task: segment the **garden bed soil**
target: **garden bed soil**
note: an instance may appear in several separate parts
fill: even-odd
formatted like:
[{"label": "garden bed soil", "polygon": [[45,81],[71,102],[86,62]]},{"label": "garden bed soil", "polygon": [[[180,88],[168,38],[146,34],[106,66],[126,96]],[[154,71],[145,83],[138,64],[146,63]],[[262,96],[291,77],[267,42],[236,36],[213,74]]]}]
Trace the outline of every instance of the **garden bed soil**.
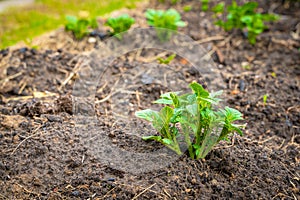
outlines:
[{"label": "garden bed soil", "polygon": [[[299,7],[299,3],[261,1],[260,5],[264,11],[270,9],[281,16],[280,22],[269,24],[269,29],[258,37],[256,46],[250,45],[243,35],[238,33],[226,33],[214,25],[211,13],[202,11],[199,1],[184,1],[172,6],[182,13],[183,19],[188,22],[188,26],[180,30],[202,45],[205,50],[211,53],[224,87],[224,104],[237,109],[243,113],[247,125],[243,136],[233,135],[230,143],[222,142],[216,146],[205,159],[193,160],[184,154],[170,164],[148,172],[132,173],[110,165],[86,144],[83,136],[76,132],[76,122],[72,96],[74,83],[79,77],[80,66],[86,58],[87,53],[82,51],[97,49],[103,41],[98,38],[92,42],[89,37],[80,42],[74,42],[69,34],[59,30],[39,40],[44,40],[40,49],[18,48],[11,50],[1,50],[0,56],[0,199],[296,199],[300,199],[300,102],[300,39],[300,14],[295,7]],[[145,142],[137,135],[128,134],[122,121],[117,121],[113,111],[120,115],[132,116],[135,110],[153,107],[152,103],[160,94],[176,87],[183,89],[192,81],[204,82],[201,76],[184,58],[178,56],[168,65],[159,64],[154,57],[165,52],[161,50],[146,49],[131,52],[118,58],[111,63],[98,85],[95,97],[95,113],[97,117],[97,125],[89,131],[107,136],[115,146],[127,151],[139,153],[151,152],[163,147],[155,142]],[[170,5],[151,2],[129,13],[136,17],[140,27],[145,27],[146,22],[142,17],[146,7],[166,8]],[[154,80],[134,69],[152,66],[153,74],[166,79]],[[192,11],[182,12],[184,5],[192,5]],[[112,92],[118,87],[124,96]],[[128,100],[124,107],[118,107],[124,100]],[[263,101],[263,95],[268,95],[266,104]],[[82,108],[86,113],[90,112],[89,108]],[[58,43],[53,43],[50,38],[55,38]],[[140,121],[136,128],[144,125]],[[132,87],[127,87],[128,80]],[[164,56],[170,55],[169,51]]]}]

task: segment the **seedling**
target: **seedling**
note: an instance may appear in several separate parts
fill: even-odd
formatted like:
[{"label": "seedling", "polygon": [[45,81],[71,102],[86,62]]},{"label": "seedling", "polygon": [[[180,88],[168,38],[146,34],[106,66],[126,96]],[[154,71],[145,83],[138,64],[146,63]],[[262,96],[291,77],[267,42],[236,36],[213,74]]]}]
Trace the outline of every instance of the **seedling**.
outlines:
[{"label": "seedling", "polygon": [[222,2],[218,4],[212,8],[212,10],[215,14],[219,14],[224,12],[225,3],[223,2]]},{"label": "seedling", "polygon": [[[245,5],[239,6],[237,5],[236,1],[233,1],[231,6],[227,6],[227,12],[228,12],[226,21],[218,20],[215,25],[221,26],[224,30],[229,31],[234,28],[239,29],[246,32],[244,32],[248,39],[248,40],[251,44],[255,44],[257,35],[261,34],[267,27],[265,26],[264,22],[269,21],[274,21],[278,19],[279,18],[275,15],[271,14],[263,14],[255,12],[256,7],[257,9],[258,3],[256,2],[250,2],[243,4]],[[222,5],[220,4],[214,8],[215,13],[221,11]]]},{"label": "seedling", "polygon": [[242,67],[247,70],[250,70],[251,68],[251,66],[249,65],[243,65]]},{"label": "seedling", "polygon": [[179,0],[171,0],[171,4],[173,5],[178,3]]},{"label": "seedling", "polygon": [[97,22],[95,18],[91,19],[85,18],[78,18],[74,16],[66,16],[67,24],[66,22],[65,28],[67,31],[71,31],[76,39],[79,40],[83,38],[85,36],[90,32],[89,28],[94,29],[98,27],[98,26]]},{"label": "seedling", "polygon": [[265,106],[267,103],[268,94],[264,94],[266,95],[263,95],[263,105]]},{"label": "seedling", "polygon": [[177,31],[178,27],[182,27],[186,26],[186,22],[181,21],[181,16],[176,10],[172,9],[166,10],[168,11],[158,10],[148,9],[145,14],[147,19],[148,24],[156,28],[156,32],[158,36],[158,38],[162,41],[167,41],[171,38],[172,34],[172,32]]},{"label": "seedling", "polygon": [[169,64],[176,56],[176,54],[173,54],[169,56],[165,59],[161,58],[158,58],[158,62],[161,64]]},{"label": "seedling", "polygon": [[186,12],[188,12],[192,10],[192,6],[191,5],[187,5],[183,7],[183,11]]},{"label": "seedling", "polygon": [[207,11],[209,7],[209,0],[201,0],[202,6],[201,7],[202,11]]},{"label": "seedling", "polygon": [[232,123],[238,120],[243,120],[242,115],[238,110],[228,107],[214,111],[212,106],[218,104],[220,100],[218,97],[222,92],[210,93],[199,84],[193,81],[189,86],[193,92],[181,95],[180,92],[171,92],[162,94],[160,99],[157,100],[153,103],[166,104],[159,112],[148,109],[139,111],[134,114],[138,117],[150,121],[159,134],[158,136],[155,135],[142,137],[143,140],[154,140],[159,142],[166,146],[180,155],[182,154],[179,141],[182,139],[187,147],[188,148],[189,156],[194,159],[204,158],[213,147],[217,143],[222,140],[229,140],[228,136],[234,132],[236,132],[242,135],[241,128],[245,126]]},{"label": "seedling", "polygon": [[130,29],[131,26],[135,23],[135,19],[130,17],[129,15],[125,14],[124,14],[120,16],[115,18],[109,18],[105,24],[113,29],[113,33],[112,34],[116,37],[120,39],[122,38],[122,37],[121,33],[126,31]]}]

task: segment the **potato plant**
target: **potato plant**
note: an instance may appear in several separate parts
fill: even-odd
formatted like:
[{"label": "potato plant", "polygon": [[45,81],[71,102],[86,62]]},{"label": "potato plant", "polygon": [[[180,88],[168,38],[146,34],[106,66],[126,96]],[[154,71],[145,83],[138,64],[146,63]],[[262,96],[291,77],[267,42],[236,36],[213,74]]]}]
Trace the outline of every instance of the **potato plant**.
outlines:
[{"label": "potato plant", "polygon": [[135,19],[130,17],[129,15],[125,14],[122,15],[118,17],[114,18],[112,18],[112,17],[107,20],[105,24],[113,29],[113,33],[112,34],[116,37],[120,39],[122,38],[122,37],[121,33],[126,31],[129,30],[131,26],[135,23]]},{"label": "potato plant", "polygon": [[233,123],[238,120],[243,120],[242,115],[238,110],[227,107],[216,111],[213,109],[213,105],[217,105],[220,100],[218,97],[222,92],[210,93],[206,90],[198,82],[194,82],[189,85],[193,93],[182,94],[181,96],[179,92],[173,92],[162,94],[160,99],[156,100],[154,103],[164,104],[165,105],[159,112],[149,109],[138,111],[134,114],[138,117],[147,120],[152,123],[153,126],[159,135],[144,136],[142,139],[147,140],[154,140],[161,143],[181,156],[182,152],[178,140],[182,137],[188,149],[189,156],[194,159],[204,158],[209,152],[215,144],[222,140],[228,140],[228,136],[234,132],[236,132],[241,135],[243,134],[241,128],[245,126]]},{"label": "potato plant", "polygon": [[[248,40],[251,44],[255,44],[257,35],[261,34],[267,27],[265,24],[266,21],[274,21],[278,19],[277,15],[269,14],[262,14],[255,11],[258,5],[258,2],[248,2],[240,6],[237,5],[236,1],[233,1],[231,5],[227,7],[227,19],[223,21],[219,19],[215,24],[221,27],[226,31],[229,31],[233,29],[239,29],[242,31],[246,30],[245,35],[247,36]],[[220,3],[215,6],[212,10],[216,13],[224,13],[225,7],[224,3]]]},{"label": "potato plant", "polygon": [[98,26],[97,22],[95,18],[90,18],[92,19],[81,17],[83,18],[78,18],[74,16],[66,16],[67,24],[66,22],[65,27],[66,31],[71,31],[76,39],[79,40],[81,39],[88,34],[89,34],[90,30],[89,30],[90,28],[93,29],[97,28]]},{"label": "potato plant", "polygon": [[181,15],[176,10],[172,9],[166,10],[168,11],[158,10],[148,9],[145,14],[149,25],[155,27],[157,35],[161,42],[162,41],[167,41],[171,38],[172,34],[172,32],[177,31],[178,27],[182,27],[186,26],[186,22],[181,21]]}]

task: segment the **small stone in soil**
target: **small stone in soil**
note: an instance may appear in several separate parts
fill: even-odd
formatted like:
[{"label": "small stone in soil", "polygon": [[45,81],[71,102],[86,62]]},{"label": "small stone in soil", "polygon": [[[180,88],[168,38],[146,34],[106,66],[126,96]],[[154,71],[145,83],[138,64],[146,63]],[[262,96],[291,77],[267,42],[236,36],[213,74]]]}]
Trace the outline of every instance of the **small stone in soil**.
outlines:
[{"label": "small stone in soil", "polygon": [[80,192],[76,190],[72,192],[72,195],[75,196],[79,196]]},{"label": "small stone in soil", "polygon": [[60,116],[52,115],[47,115],[46,118],[51,122],[62,122],[62,118]]},{"label": "small stone in soil", "polygon": [[89,44],[90,43],[96,43],[97,40],[95,39],[97,38],[91,37],[88,39]]},{"label": "small stone in soil", "polygon": [[286,120],[286,124],[288,127],[292,127],[293,125],[289,119],[287,118]]},{"label": "small stone in soil", "polygon": [[244,80],[240,80],[239,85],[239,87],[240,91],[244,91],[245,89],[245,81]]},{"label": "small stone in soil", "polygon": [[19,51],[20,53],[24,53],[29,49],[26,47],[22,48],[20,48]]},{"label": "small stone in soil", "polygon": [[143,74],[141,80],[143,84],[151,84],[153,81],[153,77],[152,77],[147,74]]},{"label": "small stone in soil", "polygon": [[106,38],[107,36],[108,38],[108,34],[99,32],[97,31],[92,31],[89,35],[93,37],[98,37],[102,40]]},{"label": "small stone in soil", "polygon": [[2,49],[4,50],[0,50],[0,54],[4,55],[2,56],[4,57],[8,55],[9,51],[9,49]]},{"label": "small stone in soil", "polygon": [[5,170],[6,169],[5,165],[1,162],[0,163],[0,169]]},{"label": "small stone in soil", "polygon": [[39,52],[35,49],[33,48],[29,51],[34,55],[35,55]]},{"label": "small stone in soil", "polygon": [[115,180],[115,178],[108,178],[107,181],[109,181],[114,182]]}]

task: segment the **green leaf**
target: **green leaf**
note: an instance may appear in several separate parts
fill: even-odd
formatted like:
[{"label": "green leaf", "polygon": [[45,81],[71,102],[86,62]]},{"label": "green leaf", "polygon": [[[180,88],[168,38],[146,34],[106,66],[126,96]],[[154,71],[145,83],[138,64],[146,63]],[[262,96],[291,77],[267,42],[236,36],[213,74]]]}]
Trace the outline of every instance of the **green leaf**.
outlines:
[{"label": "green leaf", "polygon": [[158,112],[156,111],[154,111],[150,109],[145,109],[147,110],[143,110],[135,112],[135,116],[149,121],[152,122],[154,121],[155,117],[159,116],[158,115]]},{"label": "green leaf", "polygon": [[175,108],[179,108],[180,106],[180,101],[178,97],[175,93],[171,93],[170,95],[172,99],[173,103],[173,105]]},{"label": "green leaf", "polygon": [[182,108],[175,108],[174,111],[174,113],[170,120],[171,123],[175,123],[179,122],[180,116],[181,118],[182,111],[184,111],[184,109]]},{"label": "green leaf", "polygon": [[154,103],[161,104],[165,104],[172,105],[173,103],[173,101],[168,99],[159,99],[153,102]]},{"label": "green leaf", "polygon": [[211,104],[216,104],[214,105],[219,104],[217,103],[219,102],[214,99],[210,98],[206,98],[200,97],[199,99],[205,102],[207,102]]},{"label": "green leaf", "polygon": [[187,5],[183,7],[183,11],[186,12],[188,12],[192,10],[192,6],[191,5]]},{"label": "green leaf", "polygon": [[198,97],[204,97],[204,98],[209,96],[209,92],[204,89],[200,84],[196,82],[192,82],[190,85],[190,87],[194,92],[197,96]]},{"label": "green leaf", "polygon": [[241,17],[241,21],[246,24],[251,24],[253,21],[253,17],[248,15],[243,16]]},{"label": "green leaf", "polygon": [[197,100],[196,96],[197,97],[195,94],[190,94],[192,95],[188,95],[186,99],[187,99],[188,103],[191,104],[195,103]]},{"label": "green leaf", "polygon": [[248,12],[252,12],[253,13],[256,8],[257,8],[258,4],[257,2],[249,2],[245,4],[242,6],[242,9]]},{"label": "green leaf", "polygon": [[264,14],[263,16],[262,14],[262,19],[266,21],[275,21],[279,19],[280,17],[278,15],[270,14]]},{"label": "green leaf", "polygon": [[181,92],[169,92],[167,93],[161,94],[161,99],[159,99],[153,102],[154,103],[163,104],[167,104],[172,105],[173,103],[173,99],[172,95],[175,96],[176,96]]},{"label": "green leaf", "polygon": [[169,124],[170,122],[170,120],[174,113],[174,111],[171,107],[165,106],[165,107],[161,109],[159,113],[161,117],[165,124]]},{"label": "green leaf", "polygon": [[174,9],[170,8],[172,9],[169,9],[164,13],[165,15],[170,17],[170,16],[174,17],[175,21],[175,22],[180,21],[181,17],[179,13]]},{"label": "green leaf", "polygon": [[173,115],[173,109],[167,106],[163,107],[165,108],[162,108],[158,114],[158,116],[155,112],[152,123],[155,129],[164,137],[170,137],[170,135],[168,135],[169,131],[169,126],[171,119],[171,118]]},{"label": "green leaf", "polygon": [[77,17],[68,15],[67,17],[66,15],[66,21],[67,19],[68,23],[76,24],[77,22]]},{"label": "green leaf", "polygon": [[193,117],[197,116],[198,112],[198,105],[197,104],[193,104],[191,105],[187,105],[186,108],[189,113],[193,116],[195,116]]},{"label": "green leaf", "polygon": [[169,64],[176,56],[176,54],[173,54],[171,55],[165,59],[161,58],[158,58],[158,60],[160,63],[161,64]]},{"label": "green leaf", "polygon": [[224,110],[221,110],[222,113],[226,119],[226,121],[227,119],[230,123],[235,121],[238,120],[243,120],[242,114],[237,110],[233,108],[227,107],[226,106]]},{"label": "green leaf", "polygon": [[160,95],[161,98],[170,99],[171,100],[172,99],[171,94],[179,95],[181,92],[179,91],[177,92],[168,92]]},{"label": "green leaf", "polygon": [[92,18],[94,19],[91,19],[89,23],[92,29],[94,29],[98,28],[98,23],[96,18]]},{"label": "green leaf", "polygon": [[225,4],[226,3],[222,2],[218,4],[212,8],[212,11],[217,14],[218,13],[223,13],[224,11]]},{"label": "green leaf", "polygon": [[154,140],[159,142],[163,141],[162,140],[161,136],[143,136],[142,139],[146,141],[149,140]]},{"label": "green leaf", "polygon": [[243,134],[242,130],[241,129],[241,128],[245,128],[245,125],[240,125],[232,124],[233,130],[238,133],[238,134],[242,136]]},{"label": "green leaf", "polygon": [[209,97],[213,99],[215,99],[215,101],[219,101],[218,102],[222,100],[218,98],[215,97],[222,95],[223,91],[224,90],[218,90],[220,91],[212,92],[210,93]]},{"label": "green leaf", "polygon": [[163,140],[162,138],[162,142],[165,144],[170,145],[174,142],[170,139],[166,138],[165,138]]},{"label": "green leaf", "polygon": [[181,21],[177,21],[176,23],[175,21],[175,25],[179,27],[185,27],[187,25],[186,22]]}]

